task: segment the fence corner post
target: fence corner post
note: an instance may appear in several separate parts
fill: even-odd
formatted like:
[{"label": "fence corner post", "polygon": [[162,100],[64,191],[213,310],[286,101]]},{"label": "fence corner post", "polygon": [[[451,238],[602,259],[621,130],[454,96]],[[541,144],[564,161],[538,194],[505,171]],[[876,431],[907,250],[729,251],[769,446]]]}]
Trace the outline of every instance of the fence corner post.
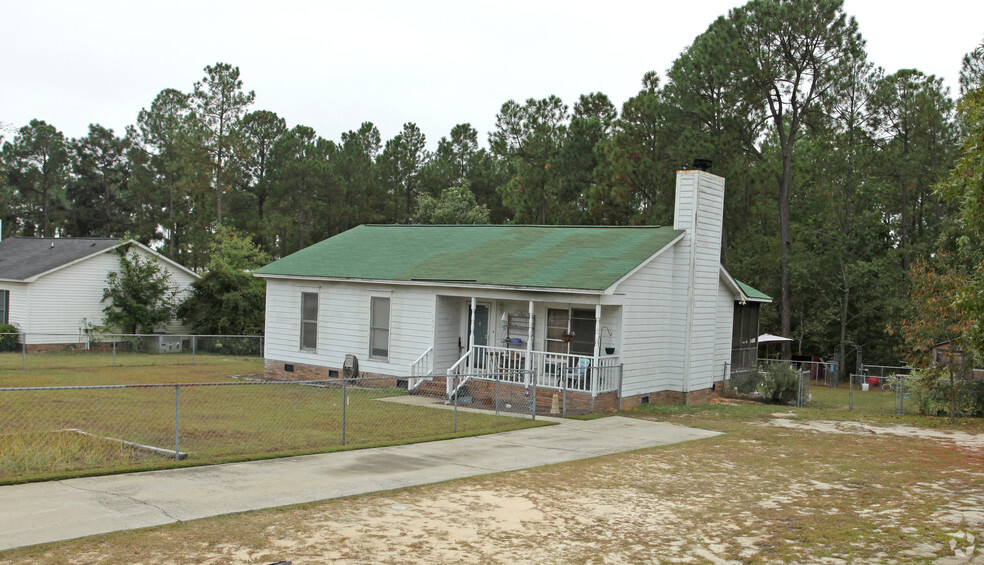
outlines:
[{"label": "fence corner post", "polygon": [[175,460],[180,461],[180,385],[175,383]]},{"label": "fence corner post", "polygon": [[346,433],[347,399],[347,383],[348,379],[343,376],[342,383],[342,416],[341,439],[341,443],[344,447],[346,443]]}]

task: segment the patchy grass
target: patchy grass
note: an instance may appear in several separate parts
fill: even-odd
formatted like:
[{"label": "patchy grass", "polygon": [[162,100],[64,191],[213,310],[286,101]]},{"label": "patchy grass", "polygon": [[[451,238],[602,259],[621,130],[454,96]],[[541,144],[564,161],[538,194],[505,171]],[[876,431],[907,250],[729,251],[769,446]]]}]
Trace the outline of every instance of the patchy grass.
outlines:
[{"label": "patchy grass", "polygon": [[[224,364],[0,371],[0,387],[21,389],[0,391],[0,484],[276,457],[476,435],[545,424],[486,413],[458,412],[456,427],[453,411],[387,402],[380,399],[406,394],[404,390],[348,387],[344,397],[338,382],[326,386],[248,382],[227,375],[262,372],[262,361],[228,358]],[[28,390],[32,387],[62,387],[99,385],[138,385],[121,388]],[[167,455],[134,448],[124,442],[171,451]],[[184,460],[175,460],[174,451],[188,455]]]},{"label": "patchy grass", "polygon": [[[557,465],[285,508],[247,513],[2,552],[0,563],[147,563],[197,562],[209,564],[289,560],[295,563],[926,563],[979,561],[984,537],[984,451],[978,445],[983,431],[980,421],[950,426],[944,421],[860,415],[819,408],[798,409],[740,402],[699,407],[650,406],[632,413],[634,416],[726,432],[720,437]],[[935,437],[904,437],[885,432],[903,426],[907,429],[925,430],[912,424],[930,423]],[[823,433],[822,422],[841,422],[846,430],[858,425],[858,433]],[[966,444],[946,439],[961,432],[976,434],[978,444]],[[793,420],[803,428],[782,427],[778,422]]]},{"label": "patchy grass", "polygon": [[169,353],[163,354],[132,352],[118,353],[114,356],[112,352],[96,351],[52,351],[50,352],[29,352],[23,358],[20,352],[0,353],[0,372],[19,370],[37,370],[64,369],[95,369],[152,366],[170,367],[183,365],[194,366],[217,364],[224,365],[231,359],[240,359],[257,363],[262,367],[263,358],[209,353]]},{"label": "patchy grass", "polygon": [[[231,375],[242,375],[259,374],[263,373],[263,360],[254,358],[220,357],[209,357],[209,362],[205,363],[170,365],[144,365],[109,367],[105,366],[43,369],[33,367],[23,371],[18,367],[14,369],[0,369],[0,388],[5,387],[85,386],[96,385],[186,383],[215,382],[225,380]],[[158,358],[167,357],[159,354]]]}]

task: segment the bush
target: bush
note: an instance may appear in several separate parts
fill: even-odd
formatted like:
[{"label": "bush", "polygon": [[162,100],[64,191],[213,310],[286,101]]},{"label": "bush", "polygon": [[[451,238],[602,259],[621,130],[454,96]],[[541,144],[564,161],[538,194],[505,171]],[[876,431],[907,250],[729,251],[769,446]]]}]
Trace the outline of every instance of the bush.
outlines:
[{"label": "bush", "polygon": [[18,351],[18,336],[16,335],[18,331],[16,327],[10,324],[0,324],[0,353]]},{"label": "bush", "polygon": [[742,395],[751,395],[759,390],[760,386],[763,382],[763,373],[756,369],[745,369],[736,372],[731,375],[732,386],[737,394]]},{"label": "bush", "polygon": [[984,417],[984,381],[977,381],[962,379],[954,379],[952,391],[949,375],[942,367],[933,367],[925,369],[913,370],[913,378],[906,381],[906,391],[910,393],[918,408],[919,414],[933,416],[949,416],[951,408],[951,391],[954,398],[953,406],[957,417]]},{"label": "bush", "polygon": [[772,363],[766,369],[762,383],[758,387],[761,394],[767,401],[785,404],[795,401],[799,387],[799,372],[788,363]]}]

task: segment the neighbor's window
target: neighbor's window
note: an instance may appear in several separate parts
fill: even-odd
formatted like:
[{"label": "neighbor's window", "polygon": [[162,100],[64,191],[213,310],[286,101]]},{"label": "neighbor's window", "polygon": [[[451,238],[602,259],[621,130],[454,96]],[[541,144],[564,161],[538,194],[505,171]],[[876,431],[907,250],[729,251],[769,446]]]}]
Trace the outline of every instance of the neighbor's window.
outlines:
[{"label": "neighbor's window", "polygon": [[390,312],[390,298],[374,296],[371,300],[370,325],[370,358],[388,359],[388,353]]},{"label": "neighbor's window", "polygon": [[9,290],[0,290],[0,324],[9,324]]},{"label": "neighbor's window", "polygon": [[318,298],[319,296],[317,292],[301,292],[301,299],[300,349],[313,351],[317,349],[318,333]]}]

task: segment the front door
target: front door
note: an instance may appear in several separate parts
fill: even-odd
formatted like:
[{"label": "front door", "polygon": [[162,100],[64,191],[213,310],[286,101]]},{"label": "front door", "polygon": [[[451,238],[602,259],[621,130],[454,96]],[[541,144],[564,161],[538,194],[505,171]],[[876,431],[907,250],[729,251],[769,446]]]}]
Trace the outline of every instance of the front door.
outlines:
[{"label": "front door", "polygon": [[[474,345],[481,346],[487,346],[489,341],[489,311],[490,309],[488,304],[477,304],[474,313]],[[469,323],[469,332],[471,327]]]}]

